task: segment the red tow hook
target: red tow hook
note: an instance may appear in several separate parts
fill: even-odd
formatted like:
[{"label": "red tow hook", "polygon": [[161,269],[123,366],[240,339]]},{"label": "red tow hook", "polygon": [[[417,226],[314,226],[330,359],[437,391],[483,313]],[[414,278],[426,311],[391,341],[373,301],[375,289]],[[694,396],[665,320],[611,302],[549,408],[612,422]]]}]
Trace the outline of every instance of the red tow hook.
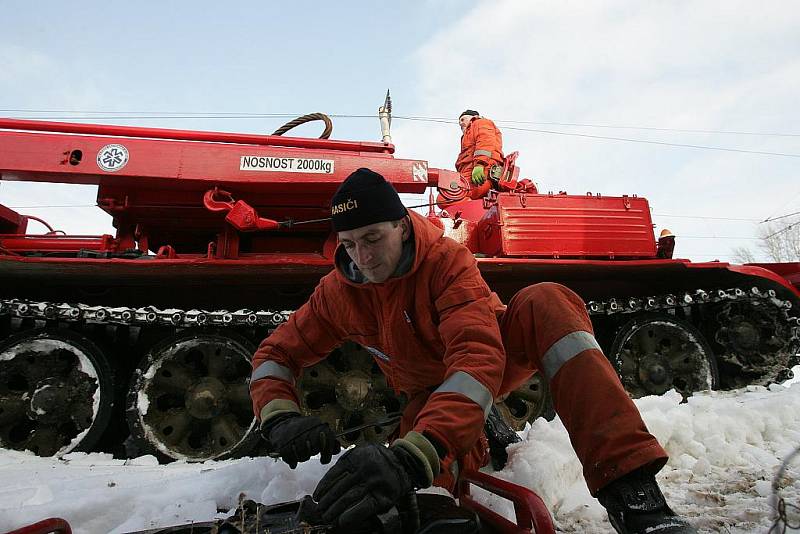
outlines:
[{"label": "red tow hook", "polygon": [[215,187],[205,192],[203,200],[204,205],[209,211],[218,212],[228,211],[225,220],[238,230],[245,232],[273,230],[278,230],[282,224],[274,220],[260,217],[255,209],[242,200],[235,201],[230,193]]},{"label": "red tow hook", "polygon": [[[458,488],[460,505],[475,512],[480,516],[481,520],[498,532],[521,534],[534,532],[536,534],[555,534],[555,528],[550,513],[541,497],[531,490],[513,483],[479,471],[467,470],[460,476]],[[512,522],[474,499],[470,492],[471,484],[513,502],[516,519],[516,523]]]}]

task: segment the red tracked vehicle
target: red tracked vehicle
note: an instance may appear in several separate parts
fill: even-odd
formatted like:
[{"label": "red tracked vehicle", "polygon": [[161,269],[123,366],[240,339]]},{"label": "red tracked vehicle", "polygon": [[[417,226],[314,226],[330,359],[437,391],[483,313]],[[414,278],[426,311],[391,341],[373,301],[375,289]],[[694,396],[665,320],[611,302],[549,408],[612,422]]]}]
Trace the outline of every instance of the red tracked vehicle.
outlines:
[{"label": "red tracked vehicle", "polygon": [[[526,285],[543,281],[563,282],[584,297],[599,341],[632,395],[660,394],[674,387],[684,395],[698,390],[767,383],[789,377],[797,355],[800,294],[783,276],[797,276],[797,270],[778,273],[763,267],[672,259],[673,236],[655,239],[647,200],[640,197],[538,193],[532,183],[521,179],[512,153],[490,190],[477,193],[452,170],[429,168],[425,160],[396,159],[389,135],[389,101],[380,111],[383,143],[0,119],[0,179],[98,185],[97,206],[112,217],[116,235],[82,236],[25,233],[30,217],[0,205],[0,446],[49,455],[97,448],[123,454],[124,437],[130,454],[151,451],[166,459],[201,460],[247,454],[257,441],[248,393],[249,359],[259,340],[303,303],[321,276],[331,269],[336,240],[328,221],[329,199],[339,183],[356,168],[369,167],[385,176],[402,193],[417,193],[431,220],[474,252],[487,283],[505,300]],[[344,441],[381,440],[393,429],[388,417],[402,407],[365,349],[347,343],[301,377],[305,409],[323,417],[339,431],[359,426]],[[503,415],[515,427],[549,411],[546,384],[536,376],[500,404]]]}]

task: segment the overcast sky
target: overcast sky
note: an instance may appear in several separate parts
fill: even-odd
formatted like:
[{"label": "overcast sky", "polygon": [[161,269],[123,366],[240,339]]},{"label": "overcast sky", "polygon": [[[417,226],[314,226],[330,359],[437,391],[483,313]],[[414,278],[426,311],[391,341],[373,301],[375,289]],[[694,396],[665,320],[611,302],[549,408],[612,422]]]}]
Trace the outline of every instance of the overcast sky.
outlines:
[{"label": "overcast sky", "polygon": [[[162,118],[166,112],[374,114],[388,87],[392,91],[395,115],[451,118],[453,123],[393,120],[393,136],[399,157],[427,159],[433,167],[451,168],[459,147],[458,113],[470,107],[497,121],[504,134],[506,152],[519,150],[522,174],[535,180],[542,191],[600,192],[606,195],[636,194],[649,198],[657,230],[667,227],[677,235],[676,255],[697,260],[729,260],[734,246],[757,247],[758,221],[800,210],[800,4],[795,1],[542,1],[520,0],[485,1],[325,2],[78,2],[4,0],[0,42],[0,115],[15,117],[88,117],[76,111],[133,111]],[[94,188],[0,183],[0,203],[11,206],[94,204]],[[270,133],[288,119],[140,118],[131,120],[112,114],[89,122]],[[111,233],[110,221],[94,207],[19,210],[41,216],[70,233]],[[378,119],[335,118],[334,138],[380,140]],[[296,135],[316,136],[321,126],[317,123],[296,129]],[[662,143],[731,149],[720,150],[672,146]]]}]

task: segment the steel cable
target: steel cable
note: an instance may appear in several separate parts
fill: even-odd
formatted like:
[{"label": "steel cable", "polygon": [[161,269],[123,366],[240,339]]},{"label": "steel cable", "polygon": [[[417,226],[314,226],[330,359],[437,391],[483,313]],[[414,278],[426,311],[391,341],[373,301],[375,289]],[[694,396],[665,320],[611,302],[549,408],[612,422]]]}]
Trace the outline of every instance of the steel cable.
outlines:
[{"label": "steel cable", "polygon": [[785,534],[788,529],[800,529],[800,519],[795,523],[790,522],[788,515],[789,510],[796,515],[800,510],[800,506],[786,503],[784,499],[780,496],[779,489],[780,482],[789,466],[793,460],[800,452],[800,446],[798,446],[784,459],[773,480],[772,485],[772,502],[775,509],[776,515],[775,521],[769,530],[767,534]]}]

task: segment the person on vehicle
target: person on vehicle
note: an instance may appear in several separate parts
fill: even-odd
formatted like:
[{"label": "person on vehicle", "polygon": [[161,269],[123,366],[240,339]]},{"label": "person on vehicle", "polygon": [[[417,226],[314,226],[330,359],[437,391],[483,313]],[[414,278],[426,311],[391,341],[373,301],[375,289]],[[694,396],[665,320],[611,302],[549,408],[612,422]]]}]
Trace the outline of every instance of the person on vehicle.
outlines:
[{"label": "person on vehicle", "polygon": [[502,134],[492,121],[479,115],[477,111],[467,109],[459,117],[459,123],[462,132],[461,143],[461,149],[455,164],[456,169],[460,175],[477,187],[481,187],[489,177],[493,166],[497,165],[502,166],[503,160]]},{"label": "person on vehicle", "polygon": [[549,380],[553,405],[568,431],[589,488],[608,511],[613,525],[620,532],[692,533],[696,531],[670,510],[653,476],[666,464],[667,454],[650,433],[595,339],[583,300],[568,288],[554,283],[539,283],[519,291],[505,307],[482,279],[475,259],[467,248],[450,239],[424,217],[406,210],[394,188],[379,174],[364,168],[356,170],[342,183],[332,199],[332,222],[339,239],[334,270],[321,279],[311,298],[260,344],[254,356],[251,392],[254,409],[271,449],[292,467],[318,453],[325,464],[341,450],[331,427],[315,416],[302,416],[295,383],[303,369],[320,361],[345,340],[357,342],[373,355],[391,387],[409,398],[395,439],[390,446],[369,445],[352,448],[343,454],[320,481],[313,495],[325,520],[345,527],[387,510],[408,492],[434,484],[453,491],[460,471],[481,468],[488,460],[483,424],[496,398],[519,387],[537,370]]}]

